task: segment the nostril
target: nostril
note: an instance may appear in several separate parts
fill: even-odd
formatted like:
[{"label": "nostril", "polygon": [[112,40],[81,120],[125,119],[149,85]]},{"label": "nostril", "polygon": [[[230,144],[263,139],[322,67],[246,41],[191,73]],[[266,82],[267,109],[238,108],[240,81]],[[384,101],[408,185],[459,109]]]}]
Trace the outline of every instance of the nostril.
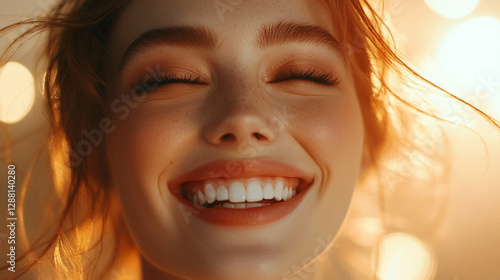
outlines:
[{"label": "nostril", "polygon": [[[220,137],[221,141],[235,141],[237,137],[232,133],[226,133]],[[268,139],[266,136],[260,133],[256,132],[255,132],[251,134],[254,139],[259,140],[264,140]]]},{"label": "nostril", "polygon": [[206,142],[212,145],[222,145],[235,146],[231,144],[251,143],[266,144],[273,142],[277,135],[274,131],[270,129],[268,125],[270,121],[265,114],[261,116],[261,112],[254,108],[248,109],[237,108],[225,113],[210,121],[203,129],[202,136]]},{"label": "nostril", "polygon": [[261,140],[266,138],[265,136],[259,133],[255,132],[254,134],[253,132],[253,136],[258,140]]},{"label": "nostril", "polygon": [[230,140],[234,140],[235,138],[235,136],[234,135],[230,133],[228,133],[224,134],[222,137],[221,135],[221,140],[225,141]]}]

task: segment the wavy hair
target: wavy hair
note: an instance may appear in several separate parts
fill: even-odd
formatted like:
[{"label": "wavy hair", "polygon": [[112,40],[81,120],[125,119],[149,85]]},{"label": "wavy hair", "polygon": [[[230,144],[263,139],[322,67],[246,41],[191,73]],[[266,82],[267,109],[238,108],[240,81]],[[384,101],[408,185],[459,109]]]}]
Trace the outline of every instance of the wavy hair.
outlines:
[{"label": "wavy hair", "polygon": [[[53,233],[42,238],[42,234],[18,260],[25,260],[23,268],[16,278],[22,275],[42,261],[52,259],[55,273],[73,279],[86,279],[102,276],[118,259],[119,244],[130,244],[119,212],[115,206],[116,199],[110,187],[110,181],[104,145],[96,145],[85,156],[77,157],[71,152],[81,150],[82,132],[98,127],[100,120],[110,115],[110,78],[108,40],[115,19],[128,0],[61,0],[48,14],[35,19],[27,20],[8,26],[0,30],[1,35],[15,28],[26,26],[30,27],[14,41],[4,53],[1,61],[5,62],[16,46],[26,38],[41,32],[47,32],[47,42],[44,47],[44,66],[46,73],[44,83],[45,99],[51,127],[50,148],[52,168],[56,178],[65,178],[56,182],[64,191],[64,203]],[[424,84],[428,88],[438,89],[441,95],[448,97],[450,101],[464,104],[498,128],[500,123],[478,109],[427,81],[404,62],[394,48],[390,34],[380,15],[367,0],[320,0],[327,8],[353,71],[359,101],[362,108],[368,154],[364,163],[368,170],[387,172],[380,164],[390,156],[411,150],[418,151],[420,147],[407,139],[415,139],[417,132],[413,125],[415,116],[429,116],[435,119],[442,118],[422,102],[418,102],[402,91],[395,90],[392,78],[409,86]],[[106,236],[110,236],[109,240],[117,240],[111,245],[103,245]],[[106,264],[96,262],[102,254]],[[425,100],[426,90],[422,90],[420,100]]]}]

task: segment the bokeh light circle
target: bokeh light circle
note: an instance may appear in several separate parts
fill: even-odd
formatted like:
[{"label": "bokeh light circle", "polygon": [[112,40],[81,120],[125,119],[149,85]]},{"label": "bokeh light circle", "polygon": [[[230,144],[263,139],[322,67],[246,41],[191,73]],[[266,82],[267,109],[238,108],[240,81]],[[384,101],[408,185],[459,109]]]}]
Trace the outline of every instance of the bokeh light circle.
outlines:
[{"label": "bokeh light circle", "polygon": [[380,243],[378,259],[378,266],[377,273],[378,279],[385,280],[417,280],[432,279],[434,272],[435,265],[433,257],[428,248],[418,239],[408,234],[398,232],[385,236]]},{"label": "bokeh light circle", "polygon": [[480,0],[462,0],[458,1],[454,0],[424,0],[428,7],[438,14],[444,17],[454,19],[462,18],[466,16],[472,12],[477,6]]},{"label": "bokeh light circle", "polygon": [[438,61],[445,75],[448,84],[452,84],[455,90],[469,93],[477,90],[486,81],[500,82],[500,21],[491,17],[481,17],[463,22],[452,29],[444,38],[438,50]]},{"label": "bokeh light circle", "polygon": [[0,71],[0,121],[8,123],[16,123],[25,117],[29,112],[33,106],[35,97],[35,90],[34,79],[30,71],[23,65],[17,62],[8,62]]}]

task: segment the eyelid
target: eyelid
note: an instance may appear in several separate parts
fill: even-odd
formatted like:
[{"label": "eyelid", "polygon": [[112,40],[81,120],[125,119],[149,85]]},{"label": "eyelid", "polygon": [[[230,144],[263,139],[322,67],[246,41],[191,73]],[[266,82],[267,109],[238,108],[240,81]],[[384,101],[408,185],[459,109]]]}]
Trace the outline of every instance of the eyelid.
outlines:
[{"label": "eyelid", "polygon": [[266,66],[263,72],[263,76],[268,80],[280,72],[293,70],[298,71],[312,69],[317,69],[315,70],[323,73],[338,72],[332,70],[336,69],[333,65],[329,65],[335,63],[335,61],[322,57],[313,58],[309,57],[303,57],[300,53],[299,55],[293,54],[289,54],[289,56],[278,55],[275,59],[271,58],[273,61]]},{"label": "eyelid", "polygon": [[[138,76],[139,78],[133,80],[133,82],[128,85],[133,89],[141,86],[145,88],[152,86],[149,83],[154,80],[161,84],[166,80],[170,80],[175,79],[196,81],[197,84],[207,84],[210,80],[204,75],[199,74],[194,71],[183,68],[172,68],[172,71],[162,71],[159,67],[153,71],[150,67],[149,72]],[[174,69],[178,69],[177,71]]]},{"label": "eyelid", "polygon": [[283,68],[278,68],[278,71],[272,71],[273,73],[265,79],[266,83],[276,84],[286,82],[308,82],[320,85],[329,86],[335,86],[339,84],[339,78],[335,75],[333,71],[325,71],[320,68],[312,66],[302,66],[298,67],[285,67],[285,69],[281,70]]},{"label": "eyelid", "polygon": [[202,81],[210,82],[211,74],[211,67],[209,58],[194,52],[182,51],[174,48],[167,53],[162,48],[153,48],[143,52],[142,52],[140,57],[136,57],[128,62],[119,75],[120,83],[124,87],[129,86],[132,84],[140,84],[143,79],[155,72],[168,72],[184,76],[187,75],[199,76]]}]

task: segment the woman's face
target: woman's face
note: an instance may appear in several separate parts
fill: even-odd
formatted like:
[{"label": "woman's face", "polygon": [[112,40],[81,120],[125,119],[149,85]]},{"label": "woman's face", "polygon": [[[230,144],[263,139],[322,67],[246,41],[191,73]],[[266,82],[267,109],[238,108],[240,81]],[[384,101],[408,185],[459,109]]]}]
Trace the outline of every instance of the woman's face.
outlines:
[{"label": "woman's face", "polygon": [[360,168],[364,134],[362,117],[349,67],[329,15],[321,4],[307,0],[272,1],[266,0],[247,1],[145,0],[131,2],[118,17],[110,42],[114,80],[110,106],[113,113],[113,132],[109,134],[106,142],[114,185],[118,192],[128,227],[143,257],[167,275],[190,279],[281,279],[290,276],[305,264],[323,252],[336,235],[346,214]]}]

